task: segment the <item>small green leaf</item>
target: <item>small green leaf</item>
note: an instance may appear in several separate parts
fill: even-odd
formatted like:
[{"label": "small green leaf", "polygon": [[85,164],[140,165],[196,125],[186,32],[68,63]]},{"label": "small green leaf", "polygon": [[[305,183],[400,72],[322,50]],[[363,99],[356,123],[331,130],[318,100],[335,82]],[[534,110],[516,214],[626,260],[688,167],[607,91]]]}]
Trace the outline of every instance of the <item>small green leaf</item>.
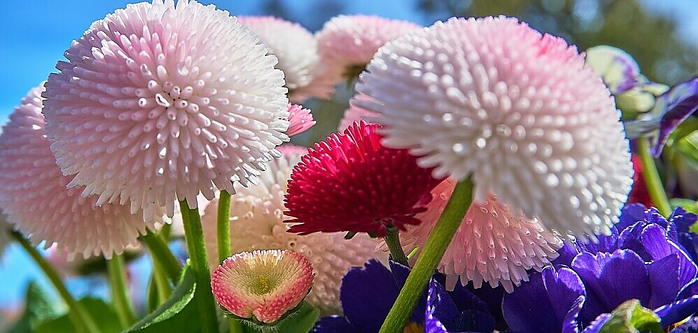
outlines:
[{"label": "small green leaf", "polygon": [[674,198],[670,200],[670,204],[672,208],[672,209],[676,209],[677,207],[681,207],[687,211],[696,214],[698,214],[698,202],[697,202],[693,200],[681,198]]},{"label": "small green leaf", "polygon": [[[98,323],[102,333],[117,333],[121,332],[121,326],[115,311],[101,299],[91,298],[87,297],[78,301],[96,321]],[[35,333],[70,333],[77,332],[67,314],[62,316],[45,322],[37,326]]]},{"label": "small green leaf", "polygon": [[131,327],[127,332],[197,332],[201,329],[197,319],[196,306],[191,300],[194,298],[196,287],[195,279],[190,267],[189,261],[183,268],[180,279],[170,298],[153,312]]},{"label": "small green leaf", "polygon": [[43,289],[34,281],[33,281],[28,284],[25,299],[25,310],[23,314],[7,332],[10,333],[18,333],[33,332],[40,323],[49,319],[59,317],[60,313],[56,303],[50,299]]},{"label": "small green leaf", "polygon": [[660,319],[652,310],[642,307],[637,299],[633,299],[625,302],[617,307],[612,313],[612,315],[599,331],[599,333],[663,333]]}]

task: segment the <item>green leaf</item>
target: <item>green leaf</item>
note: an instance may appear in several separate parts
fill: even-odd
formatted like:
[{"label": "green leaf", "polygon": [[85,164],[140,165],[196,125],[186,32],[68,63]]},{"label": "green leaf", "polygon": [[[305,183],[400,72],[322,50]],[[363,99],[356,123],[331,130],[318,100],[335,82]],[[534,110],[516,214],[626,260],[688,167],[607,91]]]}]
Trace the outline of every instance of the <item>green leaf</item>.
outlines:
[{"label": "green leaf", "polygon": [[319,317],[320,311],[305,301],[302,303],[281,319],[271,325],[265,325],[261,323],[246,319],[239,319],[243,324],[244,333],[275,332],[287,332],[302,333],[309,332],[314,326]]},{"label": "green leaf", "polygon": [[678,140],[677,139],[676,148],[681,154],[681,158],[686,158],[695,164],[698,163],[698,131],[694,131],[687,135]]},{"label": "green leaf", "polygon": [[[115,310],[100,299],[86,297],[78,301],[96,321],[98,323],[102,333],[117,333],[121,332],[121,327]],[[36,329],[36,333],[70,333],[77,332],[77,330],[73,325],[67,314],[45,322],[39,325]]]},{"label": "green leaf", "polygon": [[196,305],[190,301],[194,298],[196,287],[196,282],[188,261],[183,270],[180,279],[170,298],[153,312],[131,327],[127,332],[196,332],[200,331],[200,325],[196,311]]},{"label": "green leaf", "polygon": [[681,207],[686,210],[686,211],[691,213],[698,214],[698,202],[697,202],[693,200],[681,198],[674,198],[670,200],[670,202],[672,209],[676,209],[677,207]]},{"label": "green leaf", "polygon": [[599,331],[599,333],[663,333],[660,319],[652,310],[642,307],[637,299],[633,299],[625,302],[617,307],[612,313],[612,315]]},{"label": "green leaf", "polygon": [[60,316],[60,312],[56,304],[34,280],[28,284],[25,299],[25,310],[22,316],[7,332],[10,333],[16,333],[33,332],[40,323],[46,320]]}]

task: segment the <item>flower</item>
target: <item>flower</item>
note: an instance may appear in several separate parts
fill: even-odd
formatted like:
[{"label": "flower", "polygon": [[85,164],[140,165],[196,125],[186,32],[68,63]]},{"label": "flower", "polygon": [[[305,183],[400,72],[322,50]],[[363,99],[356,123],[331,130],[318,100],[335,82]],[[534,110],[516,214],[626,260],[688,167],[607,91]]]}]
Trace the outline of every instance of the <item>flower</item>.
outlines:
[{"label": "flower", "polygon": [[301,102],[311,96],[325,98],[332,94],[333,86],[323,84],[314,84],[316,77],[322,74],[324,69],[320,63],[316,38],[312,33],[297,23],[270,16],[238,16],[239,21],[251,29],[269,49],[269,53],[275,55],[279,61],[276,67],[284,72],[290,100],[296,103]]},{"label": "flower", "polygon": [[211,279],[211,286],[215,299],[227,310],[240,318],[253,318],[264,323],[272,323],[280,319],[285,313],[294,308],[303,300],[311,288],[313,280],[312,266],[309,260],[299,252],[276,250],[264,250],[238,253],[226,259],[213,273]]},{"label": "flower", "polygon": [[[378,115],[374,112],[370,111],[361,107],[357,106],[355,102],[350,102],[350,107],[345,111],[338,127],[338,131],[342,132],[350,126],[355,122],[363,121],[370,122],[373,117]],[[363,99],[367,99],[365,95],[358,96]]]},{"label": "flower", "polygon": [[290,125],[286,135],[293,136],[303,132],[307,130],[313,126],[316,122],[313,118],[310,110],[302,107],[302,106],[293,104],[289,104],[289,115],[288,120]]},{"label": "flower", "polygon": [[475,186],[475,201],[483,201],[492,192],[513,211],[521,210],[530,218],[536,217],[544,226],[585,239],[596,234],[610,232],[610,226],[616,221],[630,189],[632,170],[628,142],[625,138],[619,112],[602,81],[591,69],[584,68],[584,57],[560,38],[544,35],[513,18],[490,17],[479,19],[452,18],[445,23],[439,22],[428,28],[410,33],[383,46],[371,61],[356,88],[360,95],[353,100],[359,106],[380,114],[374,121],[385,126],[383,144],[393,148],[409,148],[411,153],[420,156],[419,166],[434,167],[434,177],[449,176],[461,181],[470,175]]},{"label": "flower", "polygon": [[[236,194],[231,197],[230,220],[231,250],[235,252],[269,249],[293,250],[306,256],[313,265],[315,280],[313,287],[306,300],[317,307],[325,314],[340,313],[339,289],[342,276],[352,267],[361,265],[371,258],[385,259],[386,255],[378,249],[378,241],[365,235],[357,235],[350,240],[346,240],[341,233],[318,233],[302,236],[287,232],[289,225],[283,222],[286,218],[283,199],[286,192],[286,185],[293,167],[301,158],[299,154],[293,153],[270,161],[267,171],[262,172],[259,184],[247,187],[236,185]],[[216,219],[219,201],[215,198],[206,209],[202,218],[202,223],[210,265],[212,269],[218,266],[217,231]]]},{"label": "flower", "polygon": [[375,16],[353,15],[339,15],[326,22],[322,29],[316,34],[319,52],[322,60],[327,70],[326,77],[333,84],[341,83],[345,78],[351,79],[361,72],[379,48],[389,41],[412,31],[418,30],[420,26],[410,22],[388,19]]},{"label": "flower", "polygon": [[[373,333],[378,331],[409,274],[410,269],[390,260],[390,270],[375,260],[371,260],[362,267],[353,268],[343,277],[340,293],[344,316],[331,316],[320,318],[311,333],[336,332]],[[411,316],[404,332],[445,332],[432,329],[440,327],[451,332],[493,332],[495,323],[493,317],[489,312],[487,304],[461,285],[452,292],[447,292],[442,285],[444,277],[437,274],[430,280],[428,297],[423,295]]]},{"label": "flower", "polygon": [[[501,283],[506,291],[510,292],[523,281],[529,280],[526,270],[533,269],[540,270],[558,256],[556,251],[563,245],[559,237],[542,227],[537,219],[528,219],[519,212],[518,217],[505,205],[500,202],[494,194],[489,194],[485,201],[473,203],[441,260],[438,270],[446,275],[446,287],[452,291],[459,277],[463,285],[472,280],[475,288],[480,288],[483,281],[489,282],[493,289]],[[453,179],[446,179],[432,190],[432,200],[427,206],[427,210],[414,216],[423,222],[415,226],[408,226],[406,232],[401,233],[403,244],[410,250],[414,248],[422,248],[443,211],[455,185]]]},{"label": "flower", "polygon": [[323,142],[316,144],[294,169],[289,182],[286,200],[287,215],[292,218],[286,221],[293,224],[288,231],[307,235],[314,232],[361,232],[374,233],[378,236],[385,236],[387,226],[394,226],[404,230],[404,224],[419,224],[414,215],[425,210],[425,205],[432,199],[429,192],[439,181],[431,176],[432,170],[418,167],[416,160],[406,149],[392,149],[382,146],[380,142],[382,137],[378,132],[379,126],[362,123],[356,123],[341,134],[333,134]]},{"label": "flower", "polygon": [[273,68],[277,61],[248,29],[244,27],[226,12],[192,1],[155,0],[151,3],[137,3],[118,10],[93,24],[65,53],[67,60],[58,62],[59,73],[51,74],[46,85],[44,110],[51,147],[64,174],[76,174],[68,186],[85,186],[83,196],[98,194],[98,205],[108,202],[130,203],[132,212],[143,207],[146,218],[153,215],[153,206],[165,206],[168,216],[174,215],[174,200],[186,200],[190,208],[196,208],[198,192],[212,200],[216,188],[233,192],[232,180],[246,184],[262,171],[265,163],[279,154],[274,148],[288,139],[284,133],[288,126],[287,98],[282,71]]},{"label": "flower", "polygon": [[654,208],[647,210],[642,206],[636,204],[625,207],[620,221],[609,236],[601,236],[598,243],[577,242],[563,247],[560,257],[554,262],[557,266],[545,268],[542,273],[532,275],[529,282],[523,284],[512,293],[504,296],[502,307],[505,319],[514,332],[559,332],[561,328],[577,328],[591,325],[595,321],[607,320],[609,313],[627,300],[636,299],[644,306],[655,310],[665,328],[695,313],[698,308],[698,268],[696,264],[677,241],[674,220],[685,219],[679,210],[667,221]]},{"label": "flower", "polygon": [[46,249],[56,242],[59,251],[66,251],[71,257],[81,253],[84,257],[105,255],[109,259],[113,253],[121,254],[126,247],[137,244],[137,237],[162,222],[163,213],[159,208],[153,211],[154,218],[144,222],[141,211],[136,211],[137,215],[131,214],[129,207],[113,204],[97,205],[98,200],[97,196],[81,197],[82,187],[65,188],[73,177],[63,175],[56,164],[56,160],[50,149],[41,108],[42,103],[41,94],[43,87],[32,88],[14,111],[0,136],[0,184],[0,205],[6,214],[9,221],[35,244],[45,241]]},{"label": "flower", "polygon": [[640,158],[637,154],[633,154],[631,159],[633,166],[634,171],[633,176],[633,184],[626,204],[635,203],[640,203],[646,206],[650,206],[652,202],[643,176],[642,163]]}]

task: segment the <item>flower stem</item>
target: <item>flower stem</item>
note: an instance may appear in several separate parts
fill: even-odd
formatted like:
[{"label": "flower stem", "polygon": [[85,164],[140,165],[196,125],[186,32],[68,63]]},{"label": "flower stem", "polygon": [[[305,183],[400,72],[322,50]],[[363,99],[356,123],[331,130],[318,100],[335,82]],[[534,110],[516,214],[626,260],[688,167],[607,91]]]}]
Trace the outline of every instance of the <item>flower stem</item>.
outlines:
[{"label": "flower stem", "polygon": [[668,217],[671,213],[671,206],[656,167],[655,161],[650,151],[650,145],[647,137],[642,137],[637,140],[638,148],[642,166],[643,177],[647,187],[650,197],[652,201],[659,211],[664,217]]},{"label": "flower stem", "polygon": [[231,255],[230,217],[230,208],[231,196],[226,190],[221,190],[218,206],[217,225],[217,237],[218,255],[219,264]]},{"label": "flower stem", "polygon": [[405,254],[400,243],[399,234],[399,229],[393,226],[385,228],[387,229],[386,234],[384,237],[385,242],[389,249],[393,260],[407,267],[409,267],[408,259]]},{"label": "flower stem", "polygon": [[29,242],[23,235],[16,231],[12,231],[11,235],[24,249],[32,258],[40,268],[46,275],[58,292],[61,297],[67,305],[69,309],[68,316],[75,328],[81,332],[100,332],[99,327],[84,307],[76,301],[67,289],[62,280],[57,272],[39,252],[36,248],[32,246]]},{"label": "flower stem", "polygon": [[179,261],[170,250],[165,240],[160,237],[156,234],[149,230],[147,234],[140,237],[140,238],[147,247],[154,261],[158,261],[166,273],[169,280],[174,284],[176,284],[181,273],[181,266]]},{"label": "flower stem", "polygon": [[124,259],[122,255],[114,255],[112,258],[107,260],[108,275],[112,298],[112,302],[115,308],[120,321],[123,327],[128,327],[135,322],[135,312],[131,303],[128,288]]},{"label": "flower stem", "polygon": [[227,317],[227,318],[229,325],[229,333],[243,333],[246,331],[245,330],[242,323],[238,320],[230,317]]},{"label": "flower stem", "polygon": [[379,332],[384,333],[398,333],[402,331],[425,289],[436,268],[462,221],[472,202],[473,184],[470,177],[457,184],[443,212],[429,237],[396,300],[388,314]]},{"label": "flower stem", "polygon": [[198,209],[190,209],[186,201],[179,201],[181,210],[185,232],[185,238],[192,269],[196,282],[195,300],[198,302],[197,309],[202,332],[207,333],[211,333],[218,332],[218,327],[216,306],[211,289],[211,280],[202,226]]}]

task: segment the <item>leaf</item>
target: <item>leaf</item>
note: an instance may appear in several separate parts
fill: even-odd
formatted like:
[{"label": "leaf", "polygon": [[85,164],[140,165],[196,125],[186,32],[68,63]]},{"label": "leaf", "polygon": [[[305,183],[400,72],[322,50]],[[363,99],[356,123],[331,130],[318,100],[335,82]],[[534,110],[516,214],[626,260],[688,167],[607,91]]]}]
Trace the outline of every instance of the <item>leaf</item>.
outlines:
[{"label": "leaf", "polygon": [[680,151],[685,158],[689,158],[694,164],[698,164],[698,131],[694,131],[680,139],[676,145],[677,150]]},{"label": "leaf", "polygon": [[[119,333],[121,330],[121,326],[115,311],[101,299],[87,297],[78,301],[95,320],[98,323],[102,333]],[[77,329],[74,327],[67,314],[40,324],[36,329],[36,333],[70,333],[77,332]]]},{"label": "leaf", "polygon": [[698,214],[698,202],[695,201],[690,199],[680,198],[674,198],[670,200],[670,204],[672,208],[672,209],[676,209],[677,207],[681,207],[686,210],[686,211],[691,213]]},{"label": "leaf", "polygon": [[153,312],[131,327],[127,332],[198,332],[200,328],[196,311],[196,306],[192,300],[194,298],[196,287],[195,279],[190,267],[189,262],[187,262],[183,269],[180,279],[170,298]]},{"label": "leaf", "polygon": [[28,285],[25,298],[25,310],[23,314],[7,332],[10,333],[16,333],[33,332],[36,326],[42,322],[49,319],[58,317],[60,314],[55,301],[54,303],[35,281],[31,281]]},{"label": "leaf", "polygon": [[660,322],[660,319],[652,310],[642,307],[637,299],[627,301],[620,305],[612,312],[611,316],[601,328],[599,333],[664,333]]},{"label": "leaf", "polygon": [[272,325],[267,325],[247,319],[238,319],[243,325],[243,329],[245,333],[274,332],[287,332],[302,333],[309,332],[314,326],[319,316],[320,311],[305,301],[302,303],[281,319]]}]

